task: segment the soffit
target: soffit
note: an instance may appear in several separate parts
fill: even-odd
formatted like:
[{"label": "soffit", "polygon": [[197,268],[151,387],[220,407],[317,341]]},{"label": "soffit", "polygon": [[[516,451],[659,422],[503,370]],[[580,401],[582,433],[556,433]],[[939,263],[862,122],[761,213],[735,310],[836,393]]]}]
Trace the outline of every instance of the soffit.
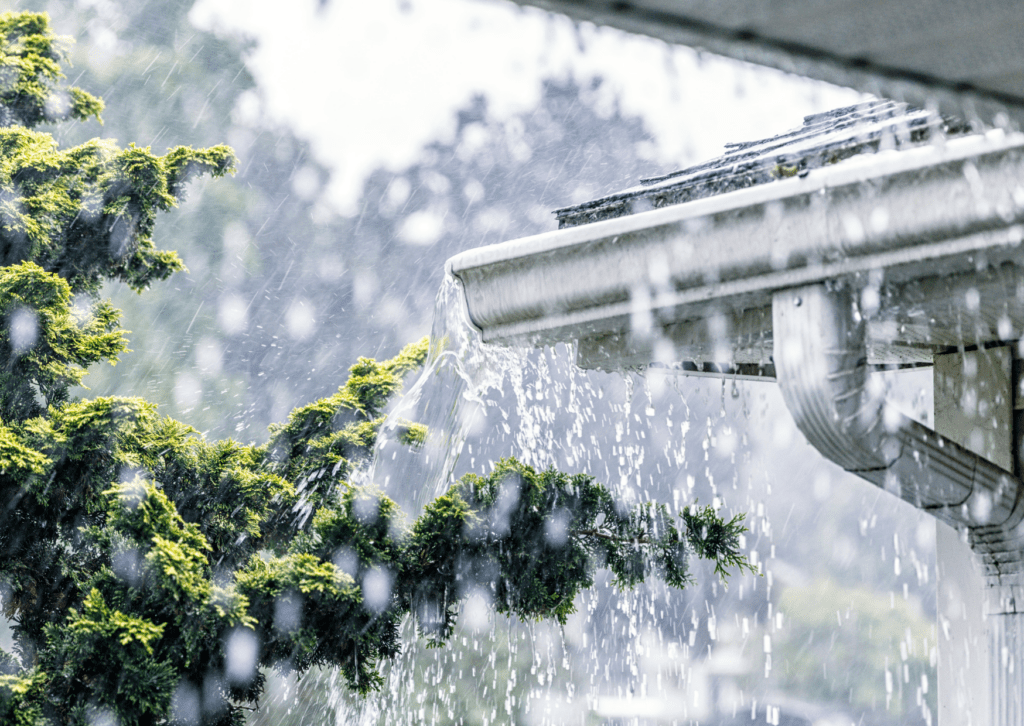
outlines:
[{"label": "soffit", "polygon": [[1013,0],[749,0],[515,0],[575,18],[607,25],[853,88],[922,106],[931,105],[942,112],[991,124],[1002,113],[1018,126],[1024,124],[1024,2]]}]

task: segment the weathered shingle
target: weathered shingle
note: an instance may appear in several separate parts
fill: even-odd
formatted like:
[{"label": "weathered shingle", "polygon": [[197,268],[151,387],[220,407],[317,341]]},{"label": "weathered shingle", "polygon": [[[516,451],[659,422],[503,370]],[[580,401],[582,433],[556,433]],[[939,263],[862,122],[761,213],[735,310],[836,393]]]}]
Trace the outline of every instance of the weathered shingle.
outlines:
[{"label": "weathered shingle", "polygon": [[662,176],[641,180],[638,186],[588,202],[554,211],[560,228],[571,227],[690,201],[795,176],[801,176],[816,168],[837,163],[853,156],[891,148],[904,148],[934,142],[940,138],[969,132],[970,128],[962,122],[892,101],[882,99],[805,117],[803,126],[764,140],[727,144],[725,154],[707,162]]}]

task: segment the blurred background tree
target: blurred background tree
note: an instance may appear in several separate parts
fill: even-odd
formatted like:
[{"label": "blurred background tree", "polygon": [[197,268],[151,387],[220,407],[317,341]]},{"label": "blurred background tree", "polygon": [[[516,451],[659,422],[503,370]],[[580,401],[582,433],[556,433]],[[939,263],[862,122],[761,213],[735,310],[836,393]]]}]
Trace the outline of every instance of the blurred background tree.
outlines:
[{"label": "blurred background tree", "polygon": [[124,312],[134,351],[118,369],[94,373],[85,381],[95,395],[133,389],[210,435],[265,441],[266,427],[300,404],[333,392],[358,356],[387,357],[428,332],[445,259],[462,250],[554,228],[551,210],[614,189],[624,179],[660,170],[637,152],[650,137],[640,120],[599,108],[599,81],[586,88],[568,80],[546,82],[539,109],[508,119],[492,118],[482,97],[459,112],[455,138],[427,146],[417,164],[399,172],[380,169],[366,181],[355,218],[338,215],[323,196],[330,174],[288,128],[272,123],[264,112],[261,94],[244,62],[250,42],[199,30],[189,23],[190,0],[89,2],[20,2],[25,9],[49,10],[57,31],[81,39],[72,54],[76,83],[102,91],[108,109],[105,125],[54,129],[61,144],[77,143],[92,136],[135,141],[159,153],[172,143],[202,146],[228,142],[240,158],[238,173],[224,184],[195,184],[189,203],[157,230],[156,242],[171,240],[190,271],[143,297],[112,285],[108,293]]}]

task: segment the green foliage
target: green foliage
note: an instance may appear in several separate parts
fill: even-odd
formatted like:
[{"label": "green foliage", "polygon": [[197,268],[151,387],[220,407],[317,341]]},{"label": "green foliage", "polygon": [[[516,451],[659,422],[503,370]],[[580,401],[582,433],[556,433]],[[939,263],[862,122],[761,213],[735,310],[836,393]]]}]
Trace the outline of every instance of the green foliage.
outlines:
[{"label": "green foliage", "polygon": [[340,667],[350,685],[362,693],[378,687],[382,682],[376,668],[380,658],[395,656],[398,651],[396,632],[400,614],[392,612],[381,614],[364,606],[361,590],[350,575],[310,554],[293,554],[265,562],[257,556],[238,576],[239,590],[250,599],[249,611],[259,624],[257,628],[261,650],[260,664],[303,671],[314,665],[328,665]]},{"label": "green foliage", "polygon": [[[489,590],[499,610],[526,619],[551,617],[563,623],[579,590],[592,584],[594,568],[606,562],[625,586],[657,571],[678,587],[686,583],[687,540],[661,507],[649,504],[621,514],[608,491],[588,476],[536,471],[513,460],[502,460],[488,477],[466,476],[409,527],[394,502],[372,487],[356,487],[346,480],[357,464],[343,456],[365,457],[380,423],[338,418],[339,411],[379,411],[379,389],[398,390],[401,374],[424,356],[423,342],[410,346],[397,360],[373,365],[374,386],[366,386],[367,361],[354,365],[352,379],[334,396],[296,411],[267,447],[247,447],[232,442],[206,443],[187,427],[159,416],[152,405],[136,399],[104,398],[66,403],[2,432],[9,466],[2,478],[10,523],[33,523],[3,529],[4,575],[12,589],[5,603],[16,622],[19,649],[45,678],[37,700],[45,722],[75,722],[92,703],[114,710],[124,723],[147,723],[167,713],[174,693],[205,688],[210,670],[229,671],[225,645],[237,632],[250,631],[258,644],[253,664],[304,671],[313,666],[336,666],[355,690],[362,693],[380,686],[379,663],[398,654],[401,620],[411,612],[435,645],[449,638],[460,599],[477,587]],[[219,718],[237,718],[237,701],[256,701],[263,688],[256,672],[222,685]],[[721,524],[709,510],[702,515],[708,528]],[[719,558],[737,557],[726,545],[716,550]],[[104,663],[117,663],[116,676]]]},{"label": "green foliage", "polygon": [[144,556],[146,568],[153,576],[151,587],[157,588],[163,598],[177,602],[206,602],[210,597],[209,566],[206,555],[212,549],[196,524],[185,522],[178,514],[176,508],[163,492],[151,485],[137,479],[106,492],[113,501],[108,514],[108,523],[114,531],[133,538],[136,542],[149,544]]},{"label": "green foliage", "polygon": [[342,403],[370,419],[379,416],[390,397],[399,389],[401,379],[407,372],[420,366],[426,358],[429,347],[429,340],[425,338],[419,342],[406,348],[395,358],[383,363],[361,357],[356,365],[351,368],[349,380],[339,393]]},{"label": "green foliage", "polygon": [[45,14],[7,12],[0,15],[0,105],[3,109],[0,125],[7,126],[14,124],[30,127],[46,122],[51,123],[71,118],[82,120],[94,117],[99,121],[104,102],[79,88],[60,89],[57,84],[65,77],[60,65],[67,60],[68,49],[73,41],[69,38],[56,36],[49,27],[49,17]]},{"label": "green foliage", "polygon": [[[314,666],[336,667],[359,694],[381,686],[380,663],[399,654],[401,622],[411,612],[435,646],[451,636],[458,601],[476,587],[489,591],[499,611],[524,619],[551,618],[564,623],[577,592],[592,583],[595,568],[606,564],[624,587],[658,573],[674,586],[685,586],[691,550],[715,561],[717,571],[744,563],[737,548],[738,519],[724,523],[710,510],[698,510],[678,528],[665,507],[650,503],[625,512],[591,476],[536,471],[509,458],[486,477],[466,476],[410,525],[393,501],[374,488],[351,483],[373,450],[388,402],[429,353],[424,339],[384,363],[360,358],[337,393],[295,410],[264,446],[206,441],[187,425],[159,415],[154,405],[137,398],[109,397],[75,401],[69,393],[91,363],[116,360],[127,344],[113,306],[90,299],[104,279],[121,279],[138,290],[182,267],[174,253],[155,251],[151,237],[156,214],[182,198],[184,181],[196,173],[226,174],[235,158],[226,146],[197,151],[179,147],[161,157],[131,145],[123,150],[97,140],[61,152],[49,136],[22,128],[0,128],[0,361],[0,542],[5,615],[13,620],[18,658],[0,657],[0,716],[5,724],[85,724],[111,716],[123,725],[169,723],[239,724],[242,703],[258,703],[265,683],[257,665],[302,671]],[[11,116],[31,125],[31,99],[44,106],[56,95],[54,63],[60,56],[44,15],[6,15],[8,64],[29,79],[13,101],[0,96]],[[72,89],[69,117],[98,112],[100,102]],[[399,438],[414,447],[425,442],[425,428],[409,422]]]},{"label": "green foliage", "polygon": [[93,589],[83,602],[83,610],[79,613],[73,614],[69,629],[73,633],[108,638],[115,637],[122,647],[130,647],[134,643],[141,647],[149,656],[154,653],[150,642],[162,636],[166,624],[157,625],[140,618],[130,616],[118,611],[110,611],[98,590]]},{"label": "green foliage", "polygon": [[62,276],[73,291],[95,293],[106,278],[120,279],[139,292],[155,280],[161,280],[184,267],[175,253],[155,249],[152,238],[157,213],[173,208],[182,195],[185,182],[201,172],[221,176],[234,170],[234,153],[225,145],[201,150],[178,147],[161,157],[133,145],[121,151],[110,141],[96,139],[62,152],[50,135],[16,127],[0,129],[0,260],[5,266],[28,260]]},{"label": "green foliage", "polygon": [[61,152],[50,135],[29,130],[38,123],[99,116],[103,102],[76,88],[61,89],[58,84],[70,40],[53,35],[47,14],[7,13],[0,15],[0,198],[0,261],[4,266],[31,260],[47,271],[59,273],[75,292],[97,292],[104,279],[120,279],[138,291],[184,267],[175,253],[156,250],[151,239],[157,213],[175,207],[188,180],[205,172],[217,177],[234,171],[234,153],[226,145],[197,150],[178,146],[161,157],[133,144],[122,150],[110,141],[95,139]]},{"label": "green foliage", "polygon": [[[847,702],[854,711],[887,711],[899,717],[906,717],[920,708],[917,692],[922,676],[931,670],[930,662],[936,646],[934,628],[916,607],[901,596],[891,599],[864,588],[844,588],[829,580],[820,580],[808,586],[786,588],[777,606],[787,614],[787,624],[776,638],[776,665],[780,682],[789,692],[811,700]],[[922,697],[932,714],[936,713],[936,684],[932,683]]]},{"label": "green foliage", "polygon": [[19,660],[12,655],[0,649],[0,675],[13,675],[21,670]]},{"label": "green foliage", "polygon": [[[383,410],[389,398],[400,390],[403,377],[426,360],[429,340],[424,339],[406,347],[393,359],[383,362],[362,358],[351,368],[349,380],[335,394],[294,410],[284,425],[270,426],[271,438],[266,447],[276,464],[272,469],[286,480],[297,482],[302,494],[306,514],[312,512],[333,478],[348,479],[354,464],[369,457],[379,428],[384,421]],[[419,425],[408,425],[401,437],[404,443],[419,445],[425,440],[425,428]]]},{"label": "green foliage", "polygon": [[741,555],[739,549],[739,538],[747,530],[742,524],[745,518],[745,513],[736,514],[727,522],[721,519],[711,506],[699,507],[686,506],[681,515],[686,527],[687,536],[699,557],[714,561],[716,574],[724,578],[729,568],[735,568],[741,573],[745,570],[751,573],[756,571],[746,558]]},{"label": "green foliage", "polygon": [[399,442],[405,445],[418,448],[423,446],[426,441],[428,433],[427,427],[421,424],[409,423],[407,422],[396,427]]},{"label": "green foliage", "polygon": [[41,414],[48,405],[65,401],[72,386],[79,384],[89,365],[105,359],[115,361],[118,354],[127,347],[124,332],[118,329],[119,313],[107,303],[95,304],[90,311],[76,315],[71,308],[71,289],[65,280],[44,270],[33,262],[5,266],[0,271],[0,315],[7,323],[0,332],[0,359],[7,362],[0,370],[0,416],[7,421],[20,421]]},{"label": "green foliage", "polygon": [[59,720],[74,723],[88,723],[87,709],[102,706],[119,716],[122,723],[135,724],[151,722],[149,715],[163,712],[177,682],[175,664],[154,651],[154,644],[162,639],[167,623],[156,624],[147,618],[135,616],[110,608],[98,590],[94,588],[85,598],[80,611],[71,611],[65,625],[52,624],[46,628],[49,646],[40,656],[40,671],[47,674],[46,693],[49,709]]},{"label": "green foliage", "polygon": [[0,423],[0,476],[8,476],[24,480],[30,477],[42,475],[49,460],[44,454],[23,444],[15,432]]},{"label": "green foliage", "polygon": [[38,671],[28,671],[14,675],[0,675],[0,723],[8,724],[12,726],[36,726],[44,722],[41,704],[44,698],[44,679]]},{"label": "green foliage", "polygon": [[[564,625],[578,591],[592,585],[595,565],[607,565],[621,587],[632,587],[655,573],[675,588],[689,584],[687,561],[692,548],[713,561],[723,576],[729,563],[747,564],[739,553],[737,540],[722,543],[713,552],[702,539],[689,541],[663,506],[651,503],[622,512],[606,488],[584,473],[572,476],[550,469],[541,473],[513,459],[502,459],[488,477],[467,474],[447,494],[430,503],[414,525],[411,548],[416,553],[407,577],[412,594],[411,606],[425,632],[438,643],[450,636],[461,597],[474,587],[485,587],[498,612],[524,618],[553,618]],[[735,520],[727,525],[709,508],[702,515],[709,526],[739,529]]]}]

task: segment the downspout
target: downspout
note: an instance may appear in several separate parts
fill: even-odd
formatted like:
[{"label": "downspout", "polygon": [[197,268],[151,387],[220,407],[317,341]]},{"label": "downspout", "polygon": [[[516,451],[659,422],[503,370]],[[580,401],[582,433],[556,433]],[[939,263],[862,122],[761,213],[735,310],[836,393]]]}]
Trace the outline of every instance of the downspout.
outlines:
[{"label": "downspout", "polygon": [[782,290],[773,295],[774,364],[782,395],[797,424],[810,443],[830,461],[940,519],[966,535],[968,543],[981,562],[987,586],[987,607],[993,680],[991,698],[993,726],[1018,726],[1024,722],[1024,533],[1024,483],[1004,469],[898,412],[868,385],[865,322],[858,307],[855,289],[845,281]]}]

